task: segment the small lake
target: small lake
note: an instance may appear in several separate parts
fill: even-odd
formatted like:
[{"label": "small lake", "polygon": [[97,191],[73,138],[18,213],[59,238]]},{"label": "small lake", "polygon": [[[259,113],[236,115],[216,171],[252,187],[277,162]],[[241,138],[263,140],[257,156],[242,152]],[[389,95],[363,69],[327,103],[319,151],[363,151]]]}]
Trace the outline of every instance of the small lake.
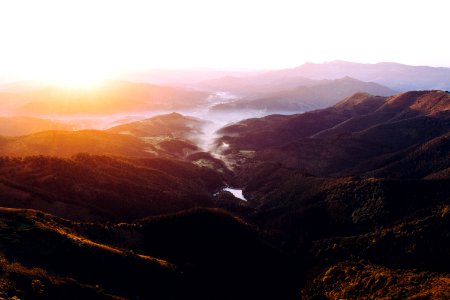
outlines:
[{"label": "small lake", "polygon": [[224,188],[223,191],[227,191],[232,193],[235,197],[240,199],[244,201],[248,201],[247,200],[243,195],[242,189],[226,188]]}]

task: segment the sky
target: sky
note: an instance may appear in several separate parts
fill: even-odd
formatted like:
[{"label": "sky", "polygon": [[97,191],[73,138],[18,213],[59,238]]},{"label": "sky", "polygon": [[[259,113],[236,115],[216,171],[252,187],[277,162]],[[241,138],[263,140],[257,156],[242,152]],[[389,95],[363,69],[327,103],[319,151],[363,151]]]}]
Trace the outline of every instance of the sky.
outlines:
[{"label": "sky", "polygon": [[106,77],[123,72],[155,68],[272,69],[294,67],[306,62],[322,62],[336,60],[344,60],[369,63],[392,61],[413,65],[450,66],[450,42],[448,38],[448,1],[384,0],[373,1],[355,0],[313,0],[309,1],[267,0],[214,0],[100,1],[0,0],[0,78],[11,77],[36,78],[54,80],[88,80]]}]

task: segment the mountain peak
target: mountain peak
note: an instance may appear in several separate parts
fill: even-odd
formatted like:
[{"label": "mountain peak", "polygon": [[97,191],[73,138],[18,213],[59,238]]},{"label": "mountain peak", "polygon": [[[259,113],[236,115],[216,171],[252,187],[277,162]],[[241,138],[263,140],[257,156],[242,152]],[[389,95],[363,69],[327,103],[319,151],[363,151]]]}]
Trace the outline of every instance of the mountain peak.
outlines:
[{"label": "mountain peak", "polygon": [[357,63],[345,61],[343,60],[334,60],[332,61],[324,63],[327,64],[336,64],[334,65],[341,64],[357,64]]},{"label": "mountain peak", "polygon": [[341,111],[354,111],[362,113],[367,113],[375,111],[378,108],[386,101],[387,97],[375,96],[368,93],[358,92],[344,99],[338,103],[334,107]]},{"label": "mountain peak", "polygon": [[336,81],[342,81],[346,82],[344,81],[351,82],[361,82],[363,81],[354,78],[347,75],[341,78],[336,79]]},{"label": "mountain peak", "polygon": [[411,91],[395,95],[389,98],[388,99],[385,104],[378,109],[381,112],[397,111],[401,110],[406,111],[414,111],[426,115],[435,115],[441,113],[450,111],[450,94],[446,92],[437,90],[431,90],[429,91]]},{"label": "mountain peak", "polygon": [[142,121],[148,121],[152,122],[157,120],[172,121],[176,121],[185,119],[189,119],[189,117],[187,117],[181,114],[176,112],[172,112],[172,113],[163,114],[154,116],[146,119]]}]

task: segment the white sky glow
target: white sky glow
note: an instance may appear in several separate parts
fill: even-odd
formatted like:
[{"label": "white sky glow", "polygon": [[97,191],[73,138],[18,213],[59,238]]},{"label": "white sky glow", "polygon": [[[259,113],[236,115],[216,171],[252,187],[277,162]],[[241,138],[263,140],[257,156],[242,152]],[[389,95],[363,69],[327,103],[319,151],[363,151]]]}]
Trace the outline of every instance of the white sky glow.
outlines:
[{"label": "white sky glow", "polygon": [[368,1],[360,0],[320,0],[302,1],[272,0],[268,1],[236,0],[219,1],[215,0],[101,1],[0,0],[0,77],[11,76],[56,80],[93,80],[120,72],[153,68],[221,68],[272,69],[297,66],[307,61],[320,62],[338,59],[360,62],[370,62],[393,61],[416,65],[450,66],[450,47],[448,17],[450,2],[434,0],[421,1],[411,0]]}]

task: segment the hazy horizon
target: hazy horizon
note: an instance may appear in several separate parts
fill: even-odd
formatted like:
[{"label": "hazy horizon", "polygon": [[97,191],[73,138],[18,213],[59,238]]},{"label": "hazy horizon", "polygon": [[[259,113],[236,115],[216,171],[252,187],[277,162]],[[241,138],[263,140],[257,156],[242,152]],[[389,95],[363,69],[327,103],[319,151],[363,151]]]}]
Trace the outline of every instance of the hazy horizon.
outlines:
[{"label": "hazy horizon", "polygon": [[[76,79],[74,82],[68,81],[60,81],[47,78],[31,77],[27,75],[10,75],[0,74],[0,85],[11,84],[23,82],[34,83],[53,86],[63,85],[70,88],[93,84],[97,85],[102,82],[111,81],[126,81],[148,83],[152,83],[152,81],[140,80],[133,79],[133,75],[138,74],[165,72],[187,72],[209,73],[220,72],[225,73],[225,77],[233,73],[245,75],[248,73],[260,73],[282,70],[294,69],[307,64],[323,65],[338,62],[343,62],[353,64],[375,65],[380,64],[396,64],[408,66],[419,67],[446,68],[450,68],[450,66],[444,65],[409,64],[396,61],[388,61],[370,62],[354,61],[338,59],[332,59],[334,60],[318,61],[305,61],[294,65],[281,68],[237,68],[201,67],[194,67],[178,68],[174,67],[160,68],[147,68],[131,70],[113,73],[91,80],[88,78],[85,83],[82,79],[79,83]],[[221,77],[219,74],[217,78]],[[154,83],[159,83],[155,81]]]},{"label": "hazy horizon", "polygon": [[396,2],[386,1],[369,2],[351,1],[245,1],[135,1],[131,4],[127,1],[45,1],[17,1],[0,4],[0,33],[2,37],[2,50],[0,54],[0,77],[34,79],[58,82],[88,82],[112,77],[129,72],[152,69],[230,69],[263,70],[292,68],[307,62],[319,63],[338,60],[366,63],[393,62],[405,64],[450,67],[450,43],[445,39],[447,2],[437,0],[425,3],[421,1]]}]

